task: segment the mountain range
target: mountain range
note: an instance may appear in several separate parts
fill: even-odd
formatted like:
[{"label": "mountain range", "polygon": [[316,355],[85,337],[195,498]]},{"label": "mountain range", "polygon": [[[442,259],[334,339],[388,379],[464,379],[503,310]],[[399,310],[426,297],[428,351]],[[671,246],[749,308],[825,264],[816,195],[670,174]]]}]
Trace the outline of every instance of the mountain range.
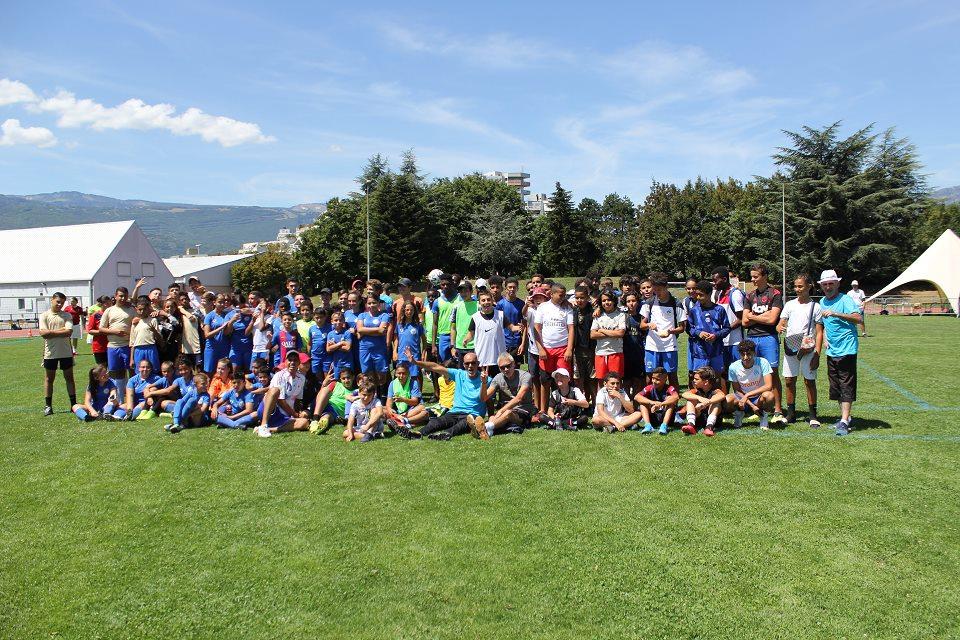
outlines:
[{"label": "mountain range", "polygon": [[0,229],[7,229],[103,222],[134,219],[162,257],[184,253],[186,248],[201,244],[204,253],[230,252],[239,248],[242,243],[275,239],[280,228],[287,227],[292,229],[301,224],[313,222],[327,210],[323,203],[305,203],[286,208],[151,202],[143,200],[124,200],[72,191],[27,195],[0,195]]},{"label": "mountain range", "polygon": [[943,200],[947,204],[960,203],[960,185],[956,186],[938,189],[932,192],[931,197],[935,199]]}]

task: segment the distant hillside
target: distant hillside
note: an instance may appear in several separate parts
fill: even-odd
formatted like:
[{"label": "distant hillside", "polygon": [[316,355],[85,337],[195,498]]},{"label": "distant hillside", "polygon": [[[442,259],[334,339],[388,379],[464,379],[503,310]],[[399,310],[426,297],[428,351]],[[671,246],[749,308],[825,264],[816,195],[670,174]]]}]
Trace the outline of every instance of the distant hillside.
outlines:
[{"label": "distant hillside", "polygon": [[135,219],[162,257],[183,253],[184,249],[200,243],[204,253],[236,250],[242,243],[275,239],[279,229],[312,222],[327,210],[324,204],[311,203],[282,208],[161,203],[139,200],[123,200],[76,192],[58,192],[21,196],[0,194],[0,229],[22,228]]},{"label": "distant hillside", "polygon": [[960,203],[960,185],[956,186],[938,189],[931,194],[931,198],[943,200],[947,204]]}]

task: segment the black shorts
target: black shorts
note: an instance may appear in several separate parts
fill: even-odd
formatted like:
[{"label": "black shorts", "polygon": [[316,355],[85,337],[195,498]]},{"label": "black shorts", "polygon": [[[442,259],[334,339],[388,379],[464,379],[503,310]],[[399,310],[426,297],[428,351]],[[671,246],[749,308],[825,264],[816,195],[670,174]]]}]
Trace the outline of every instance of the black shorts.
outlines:
[{"label": "black shorts", "polygon": [[532,416],[530,410],[519,407],[516,407],[510,411],[519,419],[519,426],[525,428],[529,427]]},{"label": "black shorts", "polygon": [[644,353],[635,354],[634,352],[624,353],[625,366],[624,379],[643,379],[645,375]]},{"label": "black shorts", "polygon": [[586,354],[575,353],[574,359],[575,373],[576,379],[580,379],[587,378],[592,379],[594,376],[594,356],[588,353]]},{"label": "black shorts", "polygon": [[549,383],[550,379],[550,374],[543,371],[542,370],[539,363],[539,356],[533,354],[528,352],[527,356],[528,372],[532,377],[534,383],[538,382],[542,383]]},{"label": "black shorts", "polygon": [[856,402],[857,378],[857,354],[835,357],[827,356],[829,388],[829,399],[841,402]]},{"label": "black shorts", "polygon": [[43,359],[42,364],[43,368],[54,371],[58,369],[67,370],[74,368],[74,357],[63,357],[65,358]]},{"label": "black shorts", "polygon": [[108,361],[107,354],[106,352],[96,353],[96,351],[93,355],[95,362],[99,365],[106,366]]}]

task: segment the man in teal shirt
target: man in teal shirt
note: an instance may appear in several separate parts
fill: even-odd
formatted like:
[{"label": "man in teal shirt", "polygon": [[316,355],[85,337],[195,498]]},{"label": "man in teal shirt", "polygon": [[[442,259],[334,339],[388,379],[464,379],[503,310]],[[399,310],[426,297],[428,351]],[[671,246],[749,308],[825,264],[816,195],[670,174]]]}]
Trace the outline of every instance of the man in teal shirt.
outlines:
[{"label": "man in teal shirt", "polygon": [[854,300],[847,295],[839,292],[840,279],[834,270],[826,270],[821,273],[819,283],[825,295],[820,302],[825,335],[828,345],[826,352],[827,358],[830,399],[840,402],[841,418],[835,425],[837,436],[845,436],[850,432],[852,403],[856,400],[858,337],[857,326],[862,320],[862,312]]}]

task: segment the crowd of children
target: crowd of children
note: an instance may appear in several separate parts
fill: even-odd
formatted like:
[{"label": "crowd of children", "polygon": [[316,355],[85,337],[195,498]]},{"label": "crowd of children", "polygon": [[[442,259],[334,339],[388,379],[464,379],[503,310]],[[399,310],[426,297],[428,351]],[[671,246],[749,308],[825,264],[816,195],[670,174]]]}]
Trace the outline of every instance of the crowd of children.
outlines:
[{"label": "crowd of children", "polygon": [[[796,379],[804,377],[810,427],[818,427],[816,374],[826,342],[831,398],[840,402],[842,416],[835,426],[839,435],[849,432],[856,389],[856,344],[859,307],[837,291],[837,274],[826,270],[819,281],[825,292],[824,306],[812,299],[812,277],[800,274],[793,282],[794,298],[784,304],[783,294],[768,283],[764,265],[750,267],[752,290],[744,295],[725,266],[714,269],[709,280],[690,278],[683,301],[671,294],[664,272],[612,281],[591,276],[579,279],[573,290],[534,274],[521,298],[519,279],[494,276],[472,282],[453,274],[434,272],[425,300],[411,293],[412,281],[402,279],[393,298],[378,280],[356,281],[334,301],[331,290],[321,289],[317,305],[300,293],[296,279],[287,280],[287,294],[272,302],[255,290],[244,296],[208,292],[195,280],[185,292],[176,284],[141,295],[121,287],[88,311],[87,327],[96,364],[91,368],[82,401],[77,400],[72,374],[78,318],[59,293],[39,320],[44,349],[46,415],[52,414],[52,388],[57,368],[63,370],[74,414],[82,421],[164,419],[169,433],[206,426],[253,431],[263,438],[285,430],[324,433],[339,424],[344,441],[370,442],[392,431],[405,438],[445,439],[469,432],[481,439],[536,427],[570,430],[592,427],[610,432],[715,434],[729,415],[733,428],[755,418],[762,430],[796,421]],[[688,378],[683,392],[678,375],[680,335],[686,333]],[[782,334],[785,395],[780,384]],[[429,381],[434,393],[430,404],[424,391]]]}]

